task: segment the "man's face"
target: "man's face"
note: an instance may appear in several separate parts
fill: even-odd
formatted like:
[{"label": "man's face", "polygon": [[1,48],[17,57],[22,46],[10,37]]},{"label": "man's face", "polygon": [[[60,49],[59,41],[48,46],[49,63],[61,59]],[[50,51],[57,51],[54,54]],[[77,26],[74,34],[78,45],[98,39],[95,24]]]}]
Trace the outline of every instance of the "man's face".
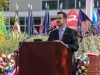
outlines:
[{"label": "man's face", "polygon": [[56,17],[57,23],[57,24],[59,27],[64,25],[65,23],[66,25],[66,18],[64,18],[62,14],[57,14],[57,19]]}]

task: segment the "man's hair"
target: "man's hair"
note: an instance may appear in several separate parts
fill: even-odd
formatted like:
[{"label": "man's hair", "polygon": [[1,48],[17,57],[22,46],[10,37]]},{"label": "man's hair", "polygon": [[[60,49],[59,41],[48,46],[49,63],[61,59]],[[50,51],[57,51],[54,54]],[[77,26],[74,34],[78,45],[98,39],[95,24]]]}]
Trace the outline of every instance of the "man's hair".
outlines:
[{"label": "man's hair", "polygon": [[65,12],[57,12],[57,14],[62,14],[63,16],[63,18],[67,18],[67,16]]}]

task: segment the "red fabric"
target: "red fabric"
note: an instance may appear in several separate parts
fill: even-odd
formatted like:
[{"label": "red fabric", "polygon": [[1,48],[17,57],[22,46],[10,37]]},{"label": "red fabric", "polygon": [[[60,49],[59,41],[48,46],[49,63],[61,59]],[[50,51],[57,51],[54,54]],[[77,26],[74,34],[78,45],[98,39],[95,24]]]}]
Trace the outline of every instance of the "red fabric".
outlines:
[{"label": "red fabric", "polygon": [[89,57],[92,56],[100,56],[100,54],[90,53],[85,54]]},{"label": "red fabric", "polygon": [[[78,12],[74,9],[71,9],[67,14],[66,12],[67,18],[67,20],[66,25],[70,28],[71,28],[75,30],[77,29],[78,16]],[[53,20],[51,23],[52,26],[56,26],[57,25],[56,20]],[[41,25],[43,24],[40,24],[40,28],[42,28]]]},{"label": "red fabric", "polygon": [[75,9],[71,9],[67,14],[67,23],[66,23],[68,26],[73,25],[77,25],[78,19],[78,13]]},{"label": "red fabric", "polygon": [[42,24],[40,24],[39,27],[39,29],[42,29]]}]

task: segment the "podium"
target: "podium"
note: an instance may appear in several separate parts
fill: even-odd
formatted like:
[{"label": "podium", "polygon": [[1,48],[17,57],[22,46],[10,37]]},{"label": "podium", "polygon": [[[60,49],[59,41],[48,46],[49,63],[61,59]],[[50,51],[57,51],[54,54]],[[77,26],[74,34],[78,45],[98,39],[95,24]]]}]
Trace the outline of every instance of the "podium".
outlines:
[{"label": "podium", "polygon": [[20,47],[19,52],[19,75],[72,75],[72,55],[71,51],[67,49],[67,47],[60,42],[24,42],[22,46]]}]

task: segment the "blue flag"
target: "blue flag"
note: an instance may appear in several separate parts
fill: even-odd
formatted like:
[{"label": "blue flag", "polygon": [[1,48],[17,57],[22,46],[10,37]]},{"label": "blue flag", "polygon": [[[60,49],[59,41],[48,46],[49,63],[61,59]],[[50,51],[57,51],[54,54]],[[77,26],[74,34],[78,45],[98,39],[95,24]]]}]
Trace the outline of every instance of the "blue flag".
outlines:
[{"label": "blue flag", "polygon": [[33,17],[32,10],[31,11],[30,22],[30,23],[31,35],[34,35],[34,21]]},{"label": "blue flag", "polygon": [[88,30],[88,25],[89,27],[88,23],[90,22],[91,24],[92,22],[82,10],[80,8],[79,13],[78,21],[77,30],[80,35],[82,35],[82,32],[87,32]]},{"label": "blue flag", "polygon": [[26,30],[27,34],[30,35],[30,17],[31,17],[30,13],[30,9],[28,9],[28,22]]},{"label": "blue flag", "polygon": [[80,35],[83,35],[88,34],[89,35],[96,34],[96,30],[95,32],[96,29],[92,22],[82,10],[80,8],[79,13],[78,21],[77,30]]},{"label": "blue flag", "polygon": [[93,10],[92,17],[92,21],[95,26],[97,26],[97,15],[94,9]]},{"label": "blue flag", "polygon": [[49,11],[47,9],[45,12],[44,22],[43,20],[43,25],[42,34],[47,34],[47,30],[49,29],[50,22]]},{"label": "blue flag", "polygon": [[100,8],[97,8],[97,18],[98,22],[97,27],[97,32],[99,36],[100,34]]},{"label": "blue flag", "polygon": [[87,20],[89,20],[90,22],[90,20],[86,15],[80,8],[79,10],[79,14],[78,21],[77,30],[80,35],[82,35],[82,31],[87,31],[87,27],[84,22]]},{"label": "blue flag", "polygon": [[100,8],[97,8],[97,20],[100,21]]}]

